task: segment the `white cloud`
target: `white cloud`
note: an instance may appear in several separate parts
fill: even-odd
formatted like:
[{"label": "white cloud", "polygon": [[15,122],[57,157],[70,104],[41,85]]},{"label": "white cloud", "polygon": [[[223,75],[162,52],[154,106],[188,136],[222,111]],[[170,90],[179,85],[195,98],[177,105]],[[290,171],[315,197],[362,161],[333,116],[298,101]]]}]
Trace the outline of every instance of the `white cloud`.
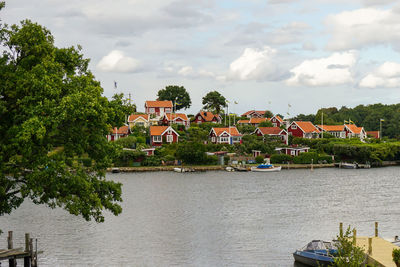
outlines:
[{"label": "white cloud", "polygon": [[125,56],[123,52],[118,50],[113,50],[107,55],[103,57],[97,65],[97,69],[98,69],[104,72],[134,72],[138,71],[140,64],[138,60],[131,57]]},{"label": "white cloud", "polygon": [[400,40],[400,14],[393,9],[364,8],[351,11],[345,11],[335,15],[331,15],[327,17],[326,22],[331,31],[332,36],[328,43],[327,48],[333,50],[346,50],[359,48],[370,45],[383,44],[389,44],[395,46]]},{"label": "white cloud", "polygon": [[287,84],[297,86],[297,85],[316,86],[326,86],[346,84],[353,82],[353,77],[352,70],[357,60],[357,55],[355,51],[348,51],[350,52],[339,53],[335,53],[328,57],[308,60],[304,61],[299,65],[289,71],[294,75],[287,80]]},{"label": "white cloud", "polygon": [[400,64],[393,62],[385,62],[380,66],[373,72],[367,75],[360,81],[359,86],[366,88],[373,88],[382,87],[389,88],[400,87]]},{"label": "white cloud", "polygon": [[277,79],[280,73],[277,66],[278,64],[276,57],[278,51],[268,46],[266,46],[261,49],[253,48],[246,48],[241,56],[235,60],[230,64],[229,72],[227,76],[227,80],[273,80]]}]

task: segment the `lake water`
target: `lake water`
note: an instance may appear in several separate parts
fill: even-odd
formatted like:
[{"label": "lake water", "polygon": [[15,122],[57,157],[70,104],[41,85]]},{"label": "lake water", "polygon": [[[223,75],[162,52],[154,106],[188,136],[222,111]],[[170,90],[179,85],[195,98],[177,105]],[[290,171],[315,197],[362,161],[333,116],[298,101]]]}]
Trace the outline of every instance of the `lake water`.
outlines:
[{"label": "lake water", "polygon": [[400,166],[365,170],[324,169],[306,170],[285,170],[275,173],[232,173],[224,172],[186,173],[161,172],[145,173],[109,174],[107,178],[123,183],[123,213],[117,217],[106,213],[106,223],[85,222],[81,217],[73,216],[61,209],[51,209],[26,202],[12,214],[0,218],[0,228],[5,232],[0,237],[0,248],[6,248],[7,230],[14,230],[14,247],[23,247],[25,231],[38,238],[39,250],[45,250],[39,257],[39,266],[269,266],[294,266],[292,252],[313,239],[323,239],[330,240],[337,235],[339,222],[356,227],[359,235],[374,235],[374,221],[379,221],[380,236],[389,237],[400,234]]}]

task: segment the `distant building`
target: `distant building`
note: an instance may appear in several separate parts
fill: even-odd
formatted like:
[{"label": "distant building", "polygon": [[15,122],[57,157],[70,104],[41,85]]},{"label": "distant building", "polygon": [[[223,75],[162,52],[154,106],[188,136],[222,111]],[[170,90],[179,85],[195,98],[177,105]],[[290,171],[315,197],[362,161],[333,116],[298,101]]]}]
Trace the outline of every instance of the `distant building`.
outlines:
[{"label": "distant building", "polygon": [[241,115],[242,117],[246,117],[250,119],[251,118],[256,117],[260,117],[258,118],[264,117],[265,112],[266,112],[265,110],[263,111],[249,110],[251,111],[248,111]]},{"label": "distant building", "polygon": [[164,115],[160,120],[161,124],[164,125],[169,125],[173,124],[184,125],[186,129],[187,128],[190,126],[190,121],[187,116],[186,114],[180,113],[166,113],[168,114],[164,114]]},{"label": "distant building", "polygon": [[209,134],[209,138],[212,143],[217,144],[231,144],[240,143],[242,138],[242,134],[240,134],[236,127],[216,127],[212,128]]},{"label": "distant building", "polygon": [[344,127],[345,127],[346,137],[348,138],[352,138],[357,137],[355,138],[360,138],[360,140],[364,140],[367,136],[367,135],[363,127],[357,127],[356,125],[352,124],[345,124]]},{"label": "distant building", "polygon": [[311,122],[307,121],[293,121],[289,126],[287,131],[289,135],[291,135],[295,137],[299,137],[312,139],[313,138],[319,138],[320,130],[314,125]]},{"label": "distant building", "polygon": [[114,141],[124,137],[128,136],[130,132],[129,127],[130,126],[124,125],[119,128],[115,127],[116,128],[111,129],[109,136],[108,134],[107,137],[108,141]]},{"label": "distant building", "polygon": [[148,114],[153,114],[157,116],[162,116],[166,113],[172,113],[172,110],[173,106],[172,101],[146,101],[145,104],[145,113]]},{"label": "distant building", "polygon": [[325,132],[330,134],[336,138],[346,138],[346,134],[344,125],[316,125],[316,126],[321,132]]},{"label": "distant building", "polygon": [[380,131],[366,131],[367,136],[372,138],[379,139],[380,139]]},{"label": "distant building", "polygon": [[274,115],[273,117],[268,120],[272,123],[272,125],[275,127],[282,127],[280,126],[284,125],[284,120],[278,115]]},{"label": "distant building", "polygon": [[150,118],[149,114],[131,114],[128,118],[128,119],[129,128],[132,130],[134,126],[149,127],[150,125],[149,116]]},{"label": "distant building", "polygon": [[285,154],[293,156],[297,156],[301,154],[301,153],[308,152],[310,148],[308,147],[301,147],[291,146],[293,147],[289,147],[275,148],[275,152],[276,150],[278,154]]},{"label": "distant building", "polygon": [[288,135],[287,131],[278,127],[259,127],[251,134],[255,134],[258,136],[263,136],[264,138],[267,136],[280,138],[286,145],[288,142]]},{"label": "distant building", "polygon": [[199,124],[208,122],[213,123],[221,123],[222,121],[222,119],[220,115],[218,114],[214,114],[208,111],[200,111],[200,112],[196,114],[193,120],[193,123],[195,123]]},{"label": "distant building", "polygon": [[176,143],[178,142],[179,134],[170,126],[150,126],[150,142],[151,146],[161,146],[162,144],[169,143]]}]

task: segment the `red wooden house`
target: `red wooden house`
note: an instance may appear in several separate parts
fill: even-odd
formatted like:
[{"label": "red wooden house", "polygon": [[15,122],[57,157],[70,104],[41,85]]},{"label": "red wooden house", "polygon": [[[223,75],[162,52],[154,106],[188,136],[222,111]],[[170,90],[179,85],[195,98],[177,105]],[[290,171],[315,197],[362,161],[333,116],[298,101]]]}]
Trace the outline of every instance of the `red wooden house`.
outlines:
[{"label": "red wooden house", "polygon": [[293,146],[289,147],[275,148],[275,152],[276,150],[278,154],[285,154],[293,156],[297,156],[301,153],[306,152],[308,152],[310,148],[308,147],[302,147]]},{"label": "red wooden house", "polygon": [[242,138],[242,134],[240,134],[236,127],[215,127],[211,129],[209,136],[211,142],[217,144],[215,143],[231,144],[240,143]]},{"label": "red wooden house", "polygon": [[371,138],[380,139],[380,131],[366,131],[367,136]]},{"label": "red wooden house", "polygon": [[276,115],[273,116],[273,117],[269,119],[274,127],[282,127],[280,126],[284,125],[284,121],[283,120],[280,116]]},{"label": "red wooden house", "polygon": [[259,127],[251,134],[255,134],[258,136],[263,136],[264,138],[267,136],[280,138],[286,145],[288,142],[288,135],[287,131],[278,127]]},{"label": "red wooden house", "polygon": [[180,113],[166,113],[168,114],[164,114],[164,116],[160,119],[160,123],[163,125],[168,125],[175,124],[184,125],[186,129],[187,128],[190,126],[190,121],[187,116],[186,114]]},{"label": "red wooden house", "polygon": [[359,140],[364,140],[367,136],[367,135],[363,127],[357,127],[356,125],[352,124],[345,124],[344,127],[345,133],[346,131],[346,136],[347,138],[351,138],[356,137],[361,139]]},{"label": "red wooden house", "polygon": [[293,135],[295,137],[310,138],[308,139],[315,138],[319,138],[320,130],[314,125],[311,122],[307,121],[294,121],[289,125],[288,129],[288,133],[289,135]]},{"label": "red wooden house", "polygon": [[161,116],[165,114],[166,113],[172,113],[172,110],[173,106],[172,101],[146,101],[145,104],[145,113],[148,114],[154,114],[157,116]]},{"label": "red wooden house", "polygon": [[176,143],[178,142],[179,134],[170,126],[150,126],[150,144],[153,146],[161,146],[162,144],[171,143]]},{"label": "red wooden house", "polygon": [[246,117],[250,119],[251,118],[256,117],[260,118],[264,117],[265,112],[266,112],[265,110],[263,111],[249,110],[251,111],[248,111],[241,115],[242,117]]},{"label": "red wooden house", "polygon": [[222,121],[222,119],[220,115],[218,114],[214,114],[210,112],[206,111],[200,111],[194,118],[193,122],[199,124],[208,122],[215,123],[221,123]]},{"label": "red wooden house", "polygon": [[108,141],[112,141],[117,140],[124,137],[128,136],[130,132],[129,130],[129,126],[125,125],[118,128],[116,127],[112,129],[109,135],[107,135],[107,137]]}]

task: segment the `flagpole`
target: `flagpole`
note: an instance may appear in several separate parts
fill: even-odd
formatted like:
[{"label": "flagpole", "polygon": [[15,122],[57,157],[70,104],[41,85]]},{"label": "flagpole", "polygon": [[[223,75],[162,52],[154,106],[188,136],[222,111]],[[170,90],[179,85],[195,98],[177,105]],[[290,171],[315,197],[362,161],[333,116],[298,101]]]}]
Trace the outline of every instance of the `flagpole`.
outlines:
[{"label": "flagpole", "polygon": [[380,119],[380,132],[379,135],[381,141],[382,138],[382,119]]},{"label": "flagpole", "polygon": [[323,140],[323,135],[324,131],[323,126],[323,111],[322,113],[321,121],[322,129],[322,136],[321,134],[322,138]]}]

